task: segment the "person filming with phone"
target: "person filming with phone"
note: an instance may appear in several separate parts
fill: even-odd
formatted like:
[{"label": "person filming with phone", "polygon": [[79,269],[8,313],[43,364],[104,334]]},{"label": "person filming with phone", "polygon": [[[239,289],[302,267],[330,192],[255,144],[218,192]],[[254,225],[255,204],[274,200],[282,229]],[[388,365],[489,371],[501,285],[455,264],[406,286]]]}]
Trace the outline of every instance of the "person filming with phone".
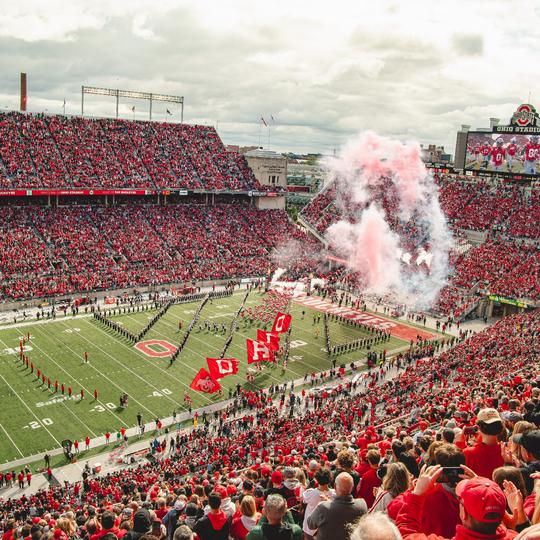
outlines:
[{"label": "person filming with phone", "polygon": [[424,508],[430,511],[423,511],[421,522],[421,532],[428,534],[434,534],[448,538],[453,536],[457,525],[461,524],[459,509],[459,500],[454,489],[465,473],[465,457],[462,451],[454,445],[446,443],[438,446],[434,454],[434,464],[442,466],[442,472],[438,478],[432,490],[426,494]]}]

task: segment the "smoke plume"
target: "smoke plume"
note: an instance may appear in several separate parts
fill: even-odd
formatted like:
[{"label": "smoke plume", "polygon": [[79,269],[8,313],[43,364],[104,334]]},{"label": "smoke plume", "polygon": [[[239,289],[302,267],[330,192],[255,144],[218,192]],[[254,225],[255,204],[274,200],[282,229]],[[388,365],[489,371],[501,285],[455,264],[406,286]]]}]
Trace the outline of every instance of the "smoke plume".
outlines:
[{"label": "smoke plume", "polygon": [[330,247],[337,256],[347,261],[348,268],[357,273],[359,286],[366,292],[382,296],[389,295],[396,301],[417,309],[429,308],[447,281],[449,253],[453,245],[452,236],[439,203],[438,188],[420,158],[420,147],[414,143],[405,144],[367,132],[350,141],[337,157],[326,162],[333,188],[337,190],[336,201],[342,218],[327,229],[326,236]]}]

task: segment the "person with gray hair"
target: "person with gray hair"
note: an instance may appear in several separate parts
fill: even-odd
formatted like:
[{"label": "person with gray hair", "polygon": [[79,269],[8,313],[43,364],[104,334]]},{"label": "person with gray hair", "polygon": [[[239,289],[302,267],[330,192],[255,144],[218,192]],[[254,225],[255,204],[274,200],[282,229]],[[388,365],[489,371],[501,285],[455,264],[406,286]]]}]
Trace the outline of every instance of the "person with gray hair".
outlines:
[{"label": "person with gray hair", "polygon": [[263,511],[263,516],[257,525],[252,528],[247,535],[246,540],[269,540],[278,539],[301,540],[303,535],[302,529],[297,525],[284,522],[284,518],[287,511],[287,504],[284,498],[278,494],[270,494],[266,500]]},{"label": "person with gray hair", "polygon": [[173,536],[173,540],[193,540],[194,536],[194,535],[191,529],[186,525],[180,525],[175,531]]},{"label": "person with gray hair", "polygon": [[398,529],[388,516],[381,512],[372,512],[374,513],[364,515],[360,519],[351,529],[351,533],[350,540],[402,540],[402,537]]},{"label": "person with gray hair", "polygon": [[349,531],[350,525],[356,521],[363,515],[367,513],[367,507],[366,502],[362,499],[353,499],[352,494],[354,485],[354,481],[351,475],[346,472],[342,472],[336,477],[335,484],[336,497],[332,500],[321,501],[307,520],[308,529],[317,529],[316,540],[349,540]]}]

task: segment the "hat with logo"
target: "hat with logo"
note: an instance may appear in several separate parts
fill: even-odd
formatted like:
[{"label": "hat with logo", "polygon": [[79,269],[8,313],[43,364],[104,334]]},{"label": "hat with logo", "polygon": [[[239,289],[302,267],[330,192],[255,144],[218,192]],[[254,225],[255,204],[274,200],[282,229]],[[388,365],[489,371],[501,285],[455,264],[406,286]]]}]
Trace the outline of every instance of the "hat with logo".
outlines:
[{"label": "hat with logo", "polygon": [[487,523],[494,523],[501,522],[504,516],[506,508],[506,498],[500,487],[494,482],[486,478],[479,477],[460,481],[456,487],[456,494],[461,500],[465,510],[472,518],[480,522]]},{"label": "hat with logo", "polygon": [[478,412],[477,417],[477,422],[482,422],[486,424],[489,424],[497,422],[503,422],[497,410],[493,408],[484,408]]}]

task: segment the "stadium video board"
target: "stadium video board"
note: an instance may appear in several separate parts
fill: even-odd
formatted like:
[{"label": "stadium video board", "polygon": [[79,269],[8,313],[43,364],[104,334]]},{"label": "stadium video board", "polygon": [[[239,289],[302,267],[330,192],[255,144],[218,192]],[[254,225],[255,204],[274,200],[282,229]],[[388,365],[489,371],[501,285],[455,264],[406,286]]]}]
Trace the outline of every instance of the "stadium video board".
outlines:
[{"label": "stadium video board", "polygon": [[468,133],[467,140],[464,171],[473,171],[479,174],[498,174],[511,175],[516,179],[526,178],[535,179],[540,173],[540,116],[533,105],[526,103],[518,106],[511,119],[509,125],[494,125],[491,131],[473,131]]},{"label": "stadium video board", "polygon": [[465,164],[465,169],[470,171],[524,175],[532,177],[540,175],[540,135],[536,133],[529,134],[513,133],[503,133],[495,132],[469,132],[467,139],[467,146]]}]

